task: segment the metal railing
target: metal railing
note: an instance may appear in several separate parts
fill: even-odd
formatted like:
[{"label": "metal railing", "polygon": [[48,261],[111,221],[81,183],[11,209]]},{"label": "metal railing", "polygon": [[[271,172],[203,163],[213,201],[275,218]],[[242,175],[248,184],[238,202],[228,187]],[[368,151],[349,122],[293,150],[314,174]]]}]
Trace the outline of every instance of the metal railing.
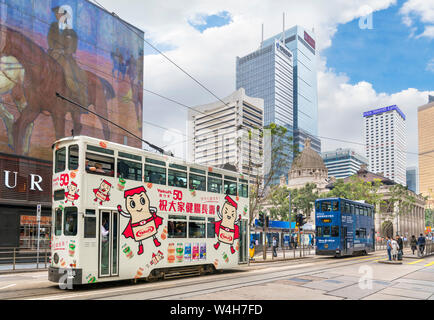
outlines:
[{"label": "metal railing", "polygon": [[[266,244],[266,260],[284,259],[285,260],[305,257],[315,255],[315,246],[311,245],[303,244],[299,244],[290,246],[286,245],[280,246],[276,248],[277,257],[274,256],[273,251],[273,247]],[[263,260],[263,246],[264,245],[260,244],[255,247],[255,254],[254,258],[258,260]]]},{"label": "metal railing", "polygon": [[11,271],[27,269],[47,269],[49,262],[51,251],[49,248],[43,248],[38,251],[33,248],[17,247],[0,247],[0,272],[5,271]]}]

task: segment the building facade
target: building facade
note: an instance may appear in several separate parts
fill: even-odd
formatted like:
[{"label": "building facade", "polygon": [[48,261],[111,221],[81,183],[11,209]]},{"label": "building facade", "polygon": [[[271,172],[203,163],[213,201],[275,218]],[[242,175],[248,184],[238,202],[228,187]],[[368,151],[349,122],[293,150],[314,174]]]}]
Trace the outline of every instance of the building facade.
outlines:
[{"label": "building facade", "polygon": [[92,105],[92,111],[114,122],[138,136],[142,135],[143,39],[144,33],[87,0],[30,0],[26,1],[0,0],[0,211],[0,246],[34,248],[36,236],[36,209],[38,204],[42,206],[41,230],[42,238],[49,237],[51,224],[52,144],[58,139],[72,135],[84,135],[140,147],[141,141],[130,136],[106,121],[55,96],[57,92],[86,108]]},{"label": "building facade", "polygon": [[301,26],[295,26],[285,30],[283,34],[279,34],[266,40],[262,43],[262,47],[268,46],[275,41],[285,39],[285,46],[290,50],[293,55],[293,76],[294,80],[293,91],[293,115],[294,139],[298,144],[301,151],[304,145],[304,140],[307,138],[302,135],[308,133],[311,140],[311,147],[315,148],[314,150],[319,153],[322,149],[315,149],[320,142],[316,137],[318,134],[318,108],[317,85],[317,68],[316,61],[317,57],[316,40],[314,32],[309,32]]},{"label": "building facade", "polygon": [[408,167],[406,170],[406,178],[407,184],[408,189],[416,193],[417,194],[419,194],[419,172],[417,167]]},{"label": "building facade", "polygon": [[[245,94],[245,90],[241,88],[229,96],[223,99],[224,104],[220,101],[213,103],[195,107],[194,110],[189,110],[188,117],[188,137],[195,137],[189,142],[187,151],[188,161],[200,164],[212,166],[221,166],[227,164],[233,165],[237,171],[253,179],[257,175],[262,173],[263,155],[263,139],[260,134],[263,127],[263,106],[264,102],[262,99],[249,97]],[[250,129],[252,134],[248,135]]]},{"label": "building facade", "polygon": [[[315,150],[320,153],[321,143],[316,136],[318,131],[317,80],[316,69],[316,47],[315,40],[302,28],[297,26],[262,42],[259,49],[243,57],[236,57],[236,88],[245,88],[247,95],[264,99],[264,125],[274,123],[288,128],[288,137],[292,138],[295,146],[301,151],[304,147],[304,140],[309,137]],[[293,159],[291,155],[288,168],[280,168],[273,179],[275,184],[279,184],[279,178],[282,174],[286,175]],[[288,154],[293,155],[292,150],[286,150]]]},{"label": "building facade", "polygon": [[345,149],[340,148],[333,151],[328,151],[321,154],[324,163],[328,170],[328,177],[334,177],[337,179],[342,179],[350,176],[355,174],[360,169],[363,164],[368,165],[368,159],[358,153],[352,149],[347,148]]},{"label": "building facade", "polygon": [[418,158],[419,178],[419,191],[425,196],[429,197],[428,206],[430,209],[434,209],[434,160],[434,125],[433,127],[434,119],[434,101],[418,108],[418,148],[419,154]]},{"label": "building facade", "polygon": [[[397,234],[406,236],[408,239],[413,235],[417,236],[425,231],[425,207],[426,203],[425,198],[408,189],[408,196],[414,199],[414,202],[410,204],[407,208],[400,212],[397,202],[393,205],[387,205],[387,202],[392,196],[391,188],[397,183],[392,180],[382,175],[368,171],[365,165],[362,166],[355,175],[345,178],[343,182],[351,182],[353,177],[359,177],[362,181],[372,183],[376,181],[382,182],[378,191],[384,202],[377,205],[375,209],[375,229],[377,237],[384,237],[387,235],[391,235],[395,236]],[[333,188],[333,183],[328,186],[329,190]]]},{"label": "building facade", "polygon": [[369,171],[377,173],[381,173],[386,177],[404,186],[406,185],[406,119],[404,113],[395,105],[369,111],[363,114],[365,121],[364,132],[366,147],[366,156],[369,161]]}]

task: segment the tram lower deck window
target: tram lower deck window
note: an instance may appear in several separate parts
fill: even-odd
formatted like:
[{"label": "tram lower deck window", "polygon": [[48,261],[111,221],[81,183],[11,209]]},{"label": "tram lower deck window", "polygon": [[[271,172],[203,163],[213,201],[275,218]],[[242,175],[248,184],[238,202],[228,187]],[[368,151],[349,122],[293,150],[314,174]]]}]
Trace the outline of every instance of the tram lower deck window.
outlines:
[{"label": "tram lower deck window", "polygon": [[185,216],[181,216],[169,215],[168,224],[168,238],[187,238],[187,217]]},{"label": "tram lower deck window", "polygon": [[203,217],[189,217],[188,229],[189,227],[188,236],[190,238],[205,238],[205,218]]},{"label": "tram lower deck window", "polygon": [[207,238],[215,238],[215,219],[213,218],[209,218],[208,216],[207,221]]},{"label": "tram lower deck window", "polygon": [[62,218],[63,212],[61,208],[56,208],[55,215],[55,235],[57,236],[61,236],[62,232]]},{"label": "tram lower deck window", "polygon": [[332,226],[331,229],[331,236],[334,237],[339,237],[339,226]]},{"label": "tram lower deck window", "polygon": [[64,235],[67,236],[76,236],[77,234],[77,218],[78,220],[77,213],[77,207],[68,207],[64,209]]}]

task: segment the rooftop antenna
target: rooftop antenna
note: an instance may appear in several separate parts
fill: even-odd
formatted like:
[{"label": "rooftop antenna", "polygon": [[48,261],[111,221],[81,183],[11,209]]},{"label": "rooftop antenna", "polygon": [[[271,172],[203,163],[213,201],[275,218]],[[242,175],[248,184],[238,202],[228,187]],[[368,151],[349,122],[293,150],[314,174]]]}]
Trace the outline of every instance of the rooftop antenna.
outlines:
[{"label": "rooftop antenna", "polygon": [[262,28],[261,41],[261,46],[260,44],[261,48],[262,48],[264,40],[264,24],[262,24]]},{"label": "rooftop antenna", "polygon": [[282,38],[282,42],[285,46],[285,14],[283,11],[283,27]]}]

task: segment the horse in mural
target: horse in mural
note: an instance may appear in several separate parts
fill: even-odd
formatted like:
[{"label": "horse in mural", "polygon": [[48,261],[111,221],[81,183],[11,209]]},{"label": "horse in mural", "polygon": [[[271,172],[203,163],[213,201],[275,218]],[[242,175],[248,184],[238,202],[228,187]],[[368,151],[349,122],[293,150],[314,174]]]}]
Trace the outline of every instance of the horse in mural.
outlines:
[{"label": "horse in mural", "polygon": [[[65,127],[66,115],[70,112],[73,122],[74,134],[80,135],[82,129],[81,120],[82,109],[56,97],[56,92],[70,98],[72,94],[66,83],[64,71],[61,65],[42,48],[20,32],[0,24],[0,115],[5,124],[7,130],[9,147],[17,154],[27,155],[29,151],[31,136],[35,121],[39,114],[48,112],[51,116],[53,121],[56,139],[60,139],[65,136]],[[108,106],[106,102],[116,97],[111,83],[89,71],[85,71],[87,76],[88,106],[93,105],[96,113],[108,119]],[[9,93],[19,113],[16,119],[13,114],[6,109],[2,97]],[[100,119],[102,126],[105,140],[110,140],[110,131],[106,120]]]}]

